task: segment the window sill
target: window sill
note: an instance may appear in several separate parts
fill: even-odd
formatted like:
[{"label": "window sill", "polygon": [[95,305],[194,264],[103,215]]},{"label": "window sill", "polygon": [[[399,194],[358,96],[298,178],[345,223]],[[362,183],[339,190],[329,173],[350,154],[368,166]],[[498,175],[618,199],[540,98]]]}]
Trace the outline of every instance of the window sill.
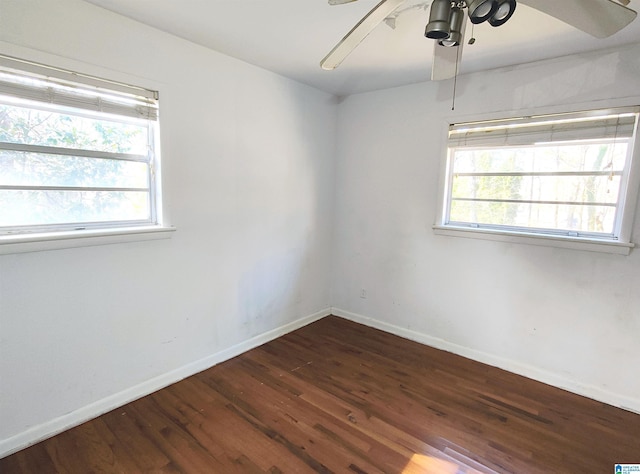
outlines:
[{"label": "window sill", "polygon": [[433,228],[435,234],[457,237],[472,238],[513,243],[553,247],[615,254],[622,255],[629,255],[635,244],[602,240],[570,237],[538,235],[532,234],[518,234],[509,232],[461,227],[434,225]]},{"label": "window sill", "polygon": [[83,230],[63,232],[40,233],[0,236],[0,255],[63,249],[79,247],[107,245],[111,244],[153,240],[168,239],[176,229],[172,227],[154,226],[136,227],[93,230]]}]

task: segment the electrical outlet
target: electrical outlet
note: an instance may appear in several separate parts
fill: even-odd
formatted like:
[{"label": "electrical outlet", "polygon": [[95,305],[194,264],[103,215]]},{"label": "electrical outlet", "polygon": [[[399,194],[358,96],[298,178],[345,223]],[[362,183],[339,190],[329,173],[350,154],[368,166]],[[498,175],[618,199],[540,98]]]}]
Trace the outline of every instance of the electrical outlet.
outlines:
[{"label": "electrical outlet", "polygon": [[366,289],[362,288],[360,294],[360,298],[366,299],[367,295]]}]

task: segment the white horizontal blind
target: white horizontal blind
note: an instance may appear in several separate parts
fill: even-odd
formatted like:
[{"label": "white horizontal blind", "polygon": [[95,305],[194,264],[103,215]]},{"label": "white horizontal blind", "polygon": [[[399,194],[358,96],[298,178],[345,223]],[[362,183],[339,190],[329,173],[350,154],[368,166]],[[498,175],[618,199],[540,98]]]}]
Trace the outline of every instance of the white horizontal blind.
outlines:
[{"label": "white horizontal blind", "polygon": [[158,95],[156,91],[105,80],[65,70],[42,65],[19,59],[0,55],[0,94],[38,102],[118,115],[153,120],[158,119]]},{"label": "white horizontal blind", "polygon": [[636,116],[640,108],[630,108],[577,113],[518,118],[514,119],[456,124],[451,125],[449,129],[449,147],[480,147],[533,145],[537,143],[544,143],[580,140],[595,140],[623,138],[631,138],[634,132]]}]

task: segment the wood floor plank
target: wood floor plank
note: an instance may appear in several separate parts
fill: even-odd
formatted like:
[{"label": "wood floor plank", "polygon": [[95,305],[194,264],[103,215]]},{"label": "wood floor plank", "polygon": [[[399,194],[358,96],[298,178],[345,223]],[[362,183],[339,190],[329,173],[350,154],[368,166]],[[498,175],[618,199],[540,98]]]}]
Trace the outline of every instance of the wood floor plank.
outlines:
[{"label": "wood floor plank", "polygon": [[123,451],[120,445],[116,446],[113,435],[106,427],[103,420],[99,418],[89,423],[83,424],[58,436],[53,438],[44,446],[55,466],[56,472],[72,473],[97,472],[135,472],[139,470],[134,460]]},{"label": "wood floor plank", "polygon": [[203,423],[202,427],[216,444],[218,448],[222,448],[227,454],[230,459],[236,460],[244,456],[266,471],[279,464],[290,472],[303,472],[308,468],[296,458],[291,458],[288,451],[280,445],[275,444],[251,423],[247,422],[236,406],[220,393],[214,390],[195,376],[192,381],[200,396],[209,398],[214,404],[204,411],[207,422]]},{"label": "wood floor plank", "polygon": [[129,455],[135,460],[141,471],[150,472],[159,472],[163,471],[170,472],[170,459],[162,452],[156,449],[152,441],[145,436],[140,428],[137,426],[130,413],[125,409],[115,410],[102,416],[102,418],[113,434],[122,444]]},{"label": "wood floor plank", "polygon": [[57,472],[56,468],[48,454],[45,448],[45,443],[39,443],[35,445],[18,452],[13,455],[0,460],[0,472],[5,473],[32,473],[53,474]]},{"label": "wood floor plank", "polygon": [[458,474],[612,472],[614,463],[640,463],[640,416],[517,375],[335,317],[328,317],[31,447],[0,460],[0,472],[8,474],[86,473],[91,472],[156,473],[401,473]]}]

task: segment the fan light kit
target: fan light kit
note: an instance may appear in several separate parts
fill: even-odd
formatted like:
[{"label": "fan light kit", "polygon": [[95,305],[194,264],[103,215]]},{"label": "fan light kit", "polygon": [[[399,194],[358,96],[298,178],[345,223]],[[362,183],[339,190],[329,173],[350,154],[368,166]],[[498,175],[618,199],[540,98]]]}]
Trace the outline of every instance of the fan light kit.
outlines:
[{"label": "fan light kit", "polygon": [[[431,80],[441,80],[456,77],[463,44],[467,15],[473,26],[485,22],[494,28],[503,25],[512,17],[516,9],[516,0],[425,0],[409,0],[413,7],[401,8],[408,0],[382,0],[361,19],[329,53],[320,63],[323,69],[334,70],[382,21],[395,28],[397,17],[408,10],[419,7],[425,10],[429,7],[429,17],[424,36],[435,40]],[[631,0],[518,0],[518,2],[551,16],[577,29],[597,38],[606,38],[618,32],[634,20],[637,15],[635,11],[627,7]],[[357,0],[328,0],[330,5],[339,5],[353,2]],[[472,38],[468,44],[472,44],[476,39]]]},{"label": "fan light kit", "polygon": [[436,39],[441,46],[451,47],[458,46],[462,40],[462,25],[464,21],[463,9],[467,8],[470,21],[474,24],[479,24],[487,20],[491,26],[497,27],[507,22],[514,13],[516,6],[516,0],[476,0],[466,1],[434,0],[431,6],[429,20],[425,32],[426,38]]}]

